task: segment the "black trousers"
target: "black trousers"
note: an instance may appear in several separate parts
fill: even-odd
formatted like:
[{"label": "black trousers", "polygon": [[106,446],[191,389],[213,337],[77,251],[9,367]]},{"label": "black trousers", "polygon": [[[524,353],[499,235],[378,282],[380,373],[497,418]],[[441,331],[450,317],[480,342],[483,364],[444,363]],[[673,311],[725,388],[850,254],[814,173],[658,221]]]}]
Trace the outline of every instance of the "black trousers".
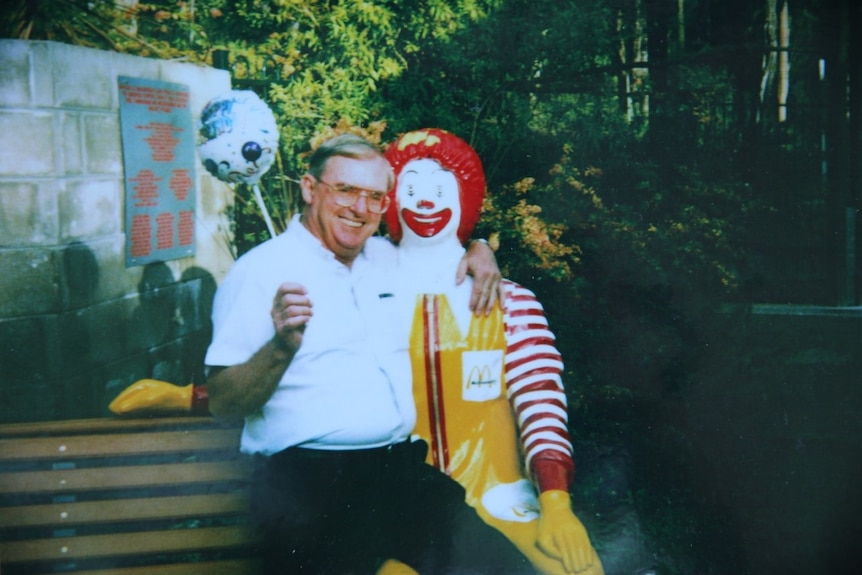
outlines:
[{"label": "black trousers", "polygon": [[307,574],[372,575],[387,558],[399,559],[423,575],[512,574],[534,573],[527,561],[506,538],[483,522],[465,502],[465,492],[458,483],[424,462],[428,445],[420,441],[367,450],[333,451],[290,448],[273,456],[258,458],[252,510],[266,534],[265,567],[267,575]]}]

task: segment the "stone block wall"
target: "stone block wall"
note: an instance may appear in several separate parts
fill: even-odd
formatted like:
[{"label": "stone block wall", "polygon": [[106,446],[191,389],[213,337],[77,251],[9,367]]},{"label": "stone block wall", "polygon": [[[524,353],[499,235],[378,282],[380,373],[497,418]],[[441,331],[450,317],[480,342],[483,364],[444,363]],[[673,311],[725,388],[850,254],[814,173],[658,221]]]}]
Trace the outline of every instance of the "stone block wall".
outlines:
[{"label": "stone block wall", "polygon": [[197,165],[196,256],[139,267],[125,267],[124,184],[117,77],[126,76],[179,83],[189,86],[194,123],[207,100],[230,89],[228,72],[191,64],[142,58],[50,42],[0,40],[0,422],[55,420],[106,415],[108,402],[121,390],[139,378],[154,377],[180,384],[202,381],[202,359],[209,337],[209,310],[215,288],[233,261],[226,211],[232,201],[232,191]]}]

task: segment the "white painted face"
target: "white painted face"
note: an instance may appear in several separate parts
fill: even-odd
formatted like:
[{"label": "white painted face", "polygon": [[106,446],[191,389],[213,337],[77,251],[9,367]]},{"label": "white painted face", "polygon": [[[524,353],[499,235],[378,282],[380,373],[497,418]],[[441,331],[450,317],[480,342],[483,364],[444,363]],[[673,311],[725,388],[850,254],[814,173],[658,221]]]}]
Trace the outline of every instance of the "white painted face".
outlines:
[{"label": "white painted face", "polygon": [[413,159],[403,167],[399,176],[396,191],[396,200],[399,218],[402,225],[404,240],[416,239],[423,241],[457,236],[457,231],[460,224],[461,212],[458,181],[454,173],[444,168],[434,159]]}]

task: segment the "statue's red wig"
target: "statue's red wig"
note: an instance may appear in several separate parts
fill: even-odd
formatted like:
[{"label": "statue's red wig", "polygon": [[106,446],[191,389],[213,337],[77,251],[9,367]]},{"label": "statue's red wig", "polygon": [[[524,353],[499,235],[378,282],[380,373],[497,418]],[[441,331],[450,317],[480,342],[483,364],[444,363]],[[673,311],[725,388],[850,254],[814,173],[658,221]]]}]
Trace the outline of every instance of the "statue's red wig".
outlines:
[{"label": "statue's red wig", "polygon": [[462,244],[466,242],[475,227],[480,215],[486,190],[486,181],[481,161],[478,155],[469,144],[457,136],[442,129],[429,128],[409,132],[401,136],[389,145],[385,154],[393,169],[395,178],[390,194],[393,199],[384,217],[391,238],[396,242],[400,242],[402,234],[395,197],[399,176],[404,166],[413,159],[434,159],[444,168],[454,173],[458,182],[461,208],[461,218],[458,230],[458,237]]}]

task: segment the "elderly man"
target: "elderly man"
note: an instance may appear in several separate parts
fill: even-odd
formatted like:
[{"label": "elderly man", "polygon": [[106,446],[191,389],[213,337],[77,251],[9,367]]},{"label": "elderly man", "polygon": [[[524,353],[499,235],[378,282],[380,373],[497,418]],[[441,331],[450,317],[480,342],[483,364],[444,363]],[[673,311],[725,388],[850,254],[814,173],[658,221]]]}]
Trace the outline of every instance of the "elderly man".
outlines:
[{"label": "elderly man", "polygon": [[[300,184],[306,206],[281,235],[258,246],[236,262],[216,294],[213,313],[214,335],[206,356],[210,410],[215,414],[245,417],[240,449],[257,457],[253,507],[266,533],[266,573],[373,573],[387,557],[395,557],[422,573],[529,573],[528,562],[504,537],[486,525],[465,502],[465,493],[459,484],[424,462],[427,444],[409,439],[416,420],[407,343],[397,328],[397,296],[391,283],[395,261],[393,245],[381,238],[372,238],[391,199],[386,195],[393,182],[392,169],[378,150],[364,139],[341,135],[315,150]],[[474,304],[488,301],[479,288],[474,293]]]}]

